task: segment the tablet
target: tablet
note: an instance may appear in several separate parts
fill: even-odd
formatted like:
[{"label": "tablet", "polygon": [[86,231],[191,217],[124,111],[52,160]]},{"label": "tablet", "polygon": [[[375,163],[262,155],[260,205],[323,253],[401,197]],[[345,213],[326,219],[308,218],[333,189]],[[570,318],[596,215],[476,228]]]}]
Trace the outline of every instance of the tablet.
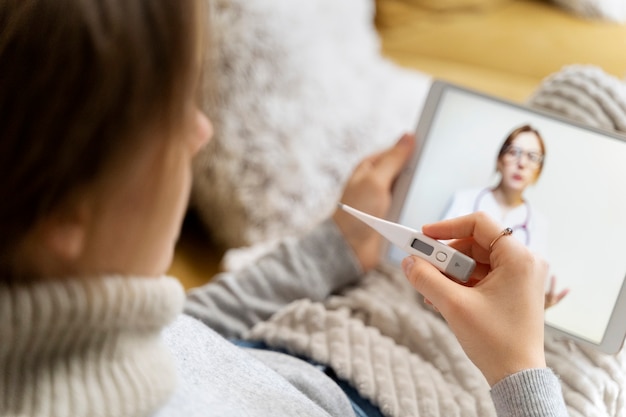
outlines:
[{"label": "tablet", "polygon": [[[548,330],[608,353],[615,353],[622,347],[626,333],[626,183],[626,138],[621,135],[585,126],[557,116],[436,80],[426,100],[417,130],[418,145],[415,154],[396,182],[389,220],[420,230],[423,224],[480,210],[490,214],[505,227],[514,228],[514,235],[550,264],[550,274],[556,278],[557,291],[566,288],[570,291],[562,301],[546,310],[545,321]],[[383,257],[397,266],[407,254],[388,244]],[[503,210],[501,201],[507,202]]]}]

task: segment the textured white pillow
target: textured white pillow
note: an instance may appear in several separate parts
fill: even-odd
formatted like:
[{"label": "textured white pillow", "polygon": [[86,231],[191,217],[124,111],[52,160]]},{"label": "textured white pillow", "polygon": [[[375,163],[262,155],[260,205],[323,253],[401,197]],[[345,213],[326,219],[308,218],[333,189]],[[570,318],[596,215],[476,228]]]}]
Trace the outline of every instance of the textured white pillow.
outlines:
[{"label": "textured white pillow", "polygon": [[373,0],[312,0],[304,2],[289,0],[210,0],[210,44],[206,77],[206,110],[214,125],[215,138],[194,162],[194,187],[191,203],[218,243],[231,247],[243,246],[303,232],[330,214],[346,180],[355,165],[363,156],[392,144],[403,131],[413,131],[431,80],[429,76],[399,68],[381,57],[378,37],[373,25],[374,5]]}]

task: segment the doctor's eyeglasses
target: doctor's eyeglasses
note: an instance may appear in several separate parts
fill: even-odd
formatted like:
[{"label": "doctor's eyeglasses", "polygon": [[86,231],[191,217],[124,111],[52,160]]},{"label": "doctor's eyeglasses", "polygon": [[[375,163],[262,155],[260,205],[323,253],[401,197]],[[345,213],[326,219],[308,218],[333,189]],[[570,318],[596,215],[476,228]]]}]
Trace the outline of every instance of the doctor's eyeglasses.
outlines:
[{"label": "doctor's eyeglasses", "polygon": [[543,159],[543,155],[537,152],[531,152],[525,151],[521,148],[516,146],[508,146],[503,155],[503,159],[506,163],[519,162],[523,156],[525,156],[529,164],[534,167],[538,167],[542,163]]}]

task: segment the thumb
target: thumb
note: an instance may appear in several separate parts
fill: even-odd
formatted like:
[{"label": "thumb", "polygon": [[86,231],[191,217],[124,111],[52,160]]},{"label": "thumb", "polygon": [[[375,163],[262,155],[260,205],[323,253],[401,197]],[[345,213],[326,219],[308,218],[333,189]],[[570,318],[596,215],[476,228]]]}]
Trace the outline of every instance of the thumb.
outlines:
[{"label": "thumb", "polygon": [[372,161],[377,175],[384,180],[391,183],[396,178],[412,154],[415,146],[415,136],[412,134],[404,134],[395,145],[383,152],[375,156],[375,159]]},{"label": "thumb", "polygon": [[415,256],[408,256],[402,262],[402,268],[408,280],[415,289],[426,298],[444,315],[450,300],[457,298],[456,295],[459,291],[463,291],[466,288],[454,282],[448,278],[427,261]]}]

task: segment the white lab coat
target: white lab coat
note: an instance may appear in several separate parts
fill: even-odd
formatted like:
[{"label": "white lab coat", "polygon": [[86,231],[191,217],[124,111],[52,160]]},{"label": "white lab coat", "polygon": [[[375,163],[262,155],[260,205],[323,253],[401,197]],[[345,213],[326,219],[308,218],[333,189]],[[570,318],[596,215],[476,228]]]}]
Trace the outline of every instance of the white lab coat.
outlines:
[{"label": "white lab coat", "polygon": [[476,211],[485,212],[505,227],[511,227],[514,231],[513,236],[528,246],[530,250],[547,259],[547,249],[548,223],[545,217],[530,205],[528,201],[505,214],[503,213],[489,188],[472,188],[455,192],[442,218],[447,219],[469,214]]}]

